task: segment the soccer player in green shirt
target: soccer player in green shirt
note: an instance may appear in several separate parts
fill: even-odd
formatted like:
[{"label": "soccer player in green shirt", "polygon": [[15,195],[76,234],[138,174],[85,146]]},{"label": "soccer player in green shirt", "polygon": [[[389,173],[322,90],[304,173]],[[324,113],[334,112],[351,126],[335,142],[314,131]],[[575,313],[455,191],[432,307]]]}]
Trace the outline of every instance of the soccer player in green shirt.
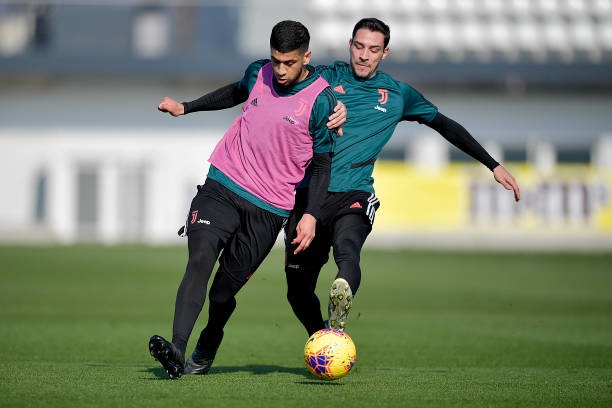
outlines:
[{"label": "soccer player in green shirt", "polygon": [[375,162],[383,147],[391,137],[398,123],[402,121],[415,121],[435,130],[452,144],[490,169],[496,181],[514,192],[515,201],[520,199],[519,188],[513,176],[489,155],[483,147],[458,123],[440,113],[435,106],[409,85],[398,81],[378,70],[379,64],[389,53],[390,28],[376,18],[364,18],[356,24],[349,42],[350,64],[339,62],[326,66],[318,66],[317,70],[329,83],[339,100],[346,105],[347,120],[344,124],[342,136],[336,138],[328,192],[317,220],[315,237],[308,248],[302,251],[296,249],[296,226],[307,205],[307,187],[297,189],[295,207],[285,227],[286,245],[286,258],[285,269],[288,288],[287,297],[294,312],[310,335],[325,327],[319,300],[315,292],[317,280],[321,269],[328,260],[331,247],[338,270],[335,281],[331,284],[329,306],[329,327],[344,329],[348,312],[361,281],[360,258],[361,249],[372,228],[375,212],[380,203],[374,193],[372,174]]}]

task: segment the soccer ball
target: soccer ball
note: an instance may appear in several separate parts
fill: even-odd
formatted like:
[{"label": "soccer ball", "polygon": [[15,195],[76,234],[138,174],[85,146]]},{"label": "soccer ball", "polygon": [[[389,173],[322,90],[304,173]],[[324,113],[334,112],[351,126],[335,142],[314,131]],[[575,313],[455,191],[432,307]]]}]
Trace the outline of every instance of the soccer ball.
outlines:
[{"label": "soccer ball", "polygon": [[328,328],[320,330],[313,334],[306,343],[304,350],[304,359],[307,367],[310,372],[317,377],[324,380],[334,380],[345,376],[351,369],[355,363],[356,355],[355,345],[349,335],[341,330]]}]

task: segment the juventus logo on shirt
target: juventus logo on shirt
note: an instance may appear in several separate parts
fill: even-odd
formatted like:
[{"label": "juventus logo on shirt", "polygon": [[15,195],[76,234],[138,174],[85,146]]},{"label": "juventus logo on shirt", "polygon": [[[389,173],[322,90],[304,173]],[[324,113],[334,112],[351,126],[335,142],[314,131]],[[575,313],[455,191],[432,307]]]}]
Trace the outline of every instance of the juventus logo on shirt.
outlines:
[{"label": "juventus logo on shirt", "polygon": [[387,103],[388,99],[388,90],[386,89],[378,89],[378,92],[381,96],[378,101],[381,105],[383,105]]},{"label": "juventus logo on shirt", "polygon": [[294,111],[295,116],[299,116],[303,114],[307,105],[307,101],[303,99],[300,99],[298,102],[299,105],[298,106]]}]

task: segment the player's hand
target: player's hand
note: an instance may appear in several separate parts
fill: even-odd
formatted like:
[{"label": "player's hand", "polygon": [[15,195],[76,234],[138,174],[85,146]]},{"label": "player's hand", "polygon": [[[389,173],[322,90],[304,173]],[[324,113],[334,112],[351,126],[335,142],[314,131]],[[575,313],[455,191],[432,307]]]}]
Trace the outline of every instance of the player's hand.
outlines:
[{"label": "player's hand", "polygon": [[346,113],[347,113],[345,105],[339,100],[334,108],[334,113],[329,116],[327,124],[328,129],[337,129],[338,135],[342,136],[342,126],[346,121]]},{"label": "player's hand", "polygon": [[295,239],[291,243],[291,245],[298,245],[296,249],[294,250],[294,254],[298,254],[308,248],[313,239],[314,239],[316,227],[316,218],[309,214],[305,213],[300,220],[297,225],[296,229],[297,235]]},{"label": "player's hand", "polygon": [[520,191],[515,179],[502,165],[498,165],[498,166],[494,168],[493,172],[495,180],[502,185],[505,189],[509,190],[513,190],[514,192],[515,201],[519,202],[520,198]]},{"label": "player's hand", "polygon": [[158,110],[162,112],[166,112],[176,117],[184,114],[184,108],[183,104],[176,101],[168,97],[164,97],[158,106]]}]

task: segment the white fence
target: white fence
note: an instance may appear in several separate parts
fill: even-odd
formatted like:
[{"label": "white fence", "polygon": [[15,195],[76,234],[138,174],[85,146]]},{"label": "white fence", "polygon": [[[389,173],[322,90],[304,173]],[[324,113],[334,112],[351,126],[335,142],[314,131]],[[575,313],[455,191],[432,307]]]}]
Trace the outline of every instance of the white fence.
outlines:
[{"label": "white fence", "polygon": [[[88,242],[116,243],[139,242],[156,245],[178,243],[176,232],[185,221],[191,199],[195,193],[195,185],[203,183],[208,167],[207,158],[223,132],[184,130],[173,132],[142,128],[101,129],[91,128],[74,129],[30,130],[0,128],[0,186],[4,199],[0,201],[0,239],[4,241],[46,241],[63,243]],[[443,139],[414,138],[408,160],[423,172],[433,174],[446,166],[449,146]],[[530,148],[533,167],[542,177],[554,179],[555,163],[555,147],[536,143]],[[492,229],[482,226],[482,220],[488,218],[478,209],[482,202],[482,194],[472,194],[470,227],[457,230],[449,227],[441,234],[489,231],[497,235],[508,223],[499,223]],[[612,138],[608,137],[600,140],[594,148],[592,169],[609,174],[612,168]],[[553,217],[554,209],[564,205],[562,195],[554,202],[556,196],[533,193],[528,198],[523,211],[531,211],[529,205],[542,211],[552,211],[546,219]],[[387,202],[377,230],[391,233],[403,231],[387,228],[385,216],[406,213],[406,207],[394,209],[391,202]],[[497,188],[491,177],[479,174],[468,189],[480,186],[489,192]],[[580,223],[583,227],[573,229],[572,239],[583,237],[597,228]],[[397,190],[382,178],[377,181],[381,192]],[[560,232],[557,223],[542,223],[550,235]],[[612,238],[606,232],[603,236],[605,246]],[[610,208],[609,197],[599,207]],[[391,217],[389,221],[398,227],[397,219]],[[513,228],[515,235],[526,229]],[[511,204],[511,197],[501,202]],[[528,241],[514,239],[529,246]],[[484,243],[491,238],[484,236]]]},{"label": "white fence", "polygon": [[98,131],[92,129],[32,131],[2,129],[0,139],[0,183],[5,199],[0,200],[0,236],[13,240],[27,240],[43,237],[63,243],[94,240],[109,243],[132,241],[156,244],[172,242],[180,225],[184,223],[190,201],[195,192],[195,185],[203,183],[208,167],[207,159],[220,135],[181,131],[179,135],[148,129],[133,130],[117,129]]}]

